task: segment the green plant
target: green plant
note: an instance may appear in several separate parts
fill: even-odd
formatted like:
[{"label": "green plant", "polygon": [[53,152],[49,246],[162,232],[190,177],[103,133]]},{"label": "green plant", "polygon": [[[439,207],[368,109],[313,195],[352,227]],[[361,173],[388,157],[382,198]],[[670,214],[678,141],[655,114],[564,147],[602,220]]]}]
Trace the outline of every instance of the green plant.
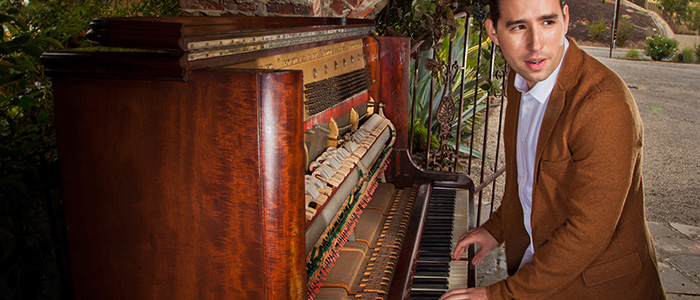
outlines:
[{"label": "green plant", "polygon": [[694,50],[695,48],[695,52],[696,58],[698,63],[700,63],[700,44],[696,44]]},{"label": "green plant", "polygon": [[[427,138],[428,132],[426,127],[422,125],[421,120],[416,119],[413,124],[413,143],[415,151],[427,151]],[[432,149],[436,149],[439,145],[438,139],[432,133],[430,136],[430,145]]]},{"label": "green plant", "polygon": [[596,40],[601,41],[605,38],[605,32],[607,31],[607,27],[603,19],[600,20],[596,22],[592,22],[587,25],[592,40]]},{"label": "green plant", "polygon": [[625,59],[638,60],[641,58],[641,54],[640,54],[639,50],[632,48],[625,53],[624,57]]},{"label": "green plant", "polygon": [[632,37],[634,26],[630,20],[632,18],[628,15],[621,15],[623,16],[619,19],[617,31],[617,36],[616,43],[619,45],[625,45],[628,40]]},{"label": "green plant", "polygon": [[645,42],[644,51],[645,55],[649,56],[654,60],[658,61],[669,58],[677,51],[678,41],[673,39],[660,36],[656,36],[654,37],[648,37]]},{"label": "green plant", "polygon": [[697,60],[694,56],[694,49],[692,48],[683,48],[679,54],[678,53],[677,60],[678,62],[689,63],[693,63]]},{"label": "green plant", "polygon": [[[483,113],[486,108],[486,99],[492,85],[500,88],[500,84],[491,84],[487,77],[488,67],[487,61],[491,58],[491,41],[482,37],[482,42],[479,46],[479,25],[472,24],[471,35],[467,37],[465,27],[469,24],[462,18],[460,28],[453,42],[452,63],[446,63],[449,57],[449,40],[445,39],[437,50],[431,49],[422,52],[420,56],[420,63],[411,67],[411,76],[417,76],[416,103],[410,106],[416,120],[420,120],[423,126],[431,128],[431,132],[436,135],[438,130],[437,111],[441,101],[454,101],[456,113],[453,117],[452,127],[455,133],[460,126],[462,143],[469,141],[467,137],[471,136],[472,120],[478,124],[483,122]],[[462,58],[466,50],[467,54],[467,61],[465,66],[452,71],[453,79],[446,78],[444,73],[439,76],[435,76],[436,71],[431,71],[426,65],[433,64],[437,61],[443,63],[445,73],[448,65],[454,67],[454,63],[458,60],[458,65],[463,65]],[[481,153],[475,150],[470,149],[469,145],[461,144],[459,148],[460,153],[481,157]],[[459,99],[463,99],[462,123],[458,124]],[[456,149],[456,136],[454,133],[448,144]],[[435,82],[432,91],[434,99],[430,107],[431,81]],[[497,56],[497,67],[504,65],[503,59]],[[428,115],[432,110],[433,116],[432,124],[428,124]],[[413,77],[411,80],[410,95],[413,100]],[[433,57],[433,53],[437,53],[438,60],[430,60],[425,58]],[[477,66],[479,69],[480,78],[477,84],[476,78]],[[482,62],[481,66],[476,65],[479,54]],[[463,46],[467,38],[468,50]],[[462,89],[462,76],[464,72],[464,86]],[[476,110],[476,119],[472,118]],[[482,51],[478,51],[481,45]]]}]

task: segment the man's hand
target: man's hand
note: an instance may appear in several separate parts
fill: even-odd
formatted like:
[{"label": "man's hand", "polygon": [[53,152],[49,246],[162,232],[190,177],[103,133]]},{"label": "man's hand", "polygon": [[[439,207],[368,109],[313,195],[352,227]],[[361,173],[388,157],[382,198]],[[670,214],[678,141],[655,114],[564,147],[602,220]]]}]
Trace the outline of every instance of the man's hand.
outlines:
[{"label": "man's hand", "polygon": [[475,287],[477,288],[463,289],[458,289],[452,290],[442,295],[438,300],[450,300],[469,299],[488,300],[487,289],[484,287]]},{"label": "man's hand", "polygon": [[[486,230],[479,227],[468,231],[462,235],[455,249],[453,256],[453,260],[459,260],[463,253],[471,244],[475,244],[479,245],[480,249],[475,255],[472,261],[472,265],[477,265],[487,254],[498,246],[498,243],[494,237]],[[462,299],[461,297],[456,299]],[[464,299],[470,299],[469,297]]]}]

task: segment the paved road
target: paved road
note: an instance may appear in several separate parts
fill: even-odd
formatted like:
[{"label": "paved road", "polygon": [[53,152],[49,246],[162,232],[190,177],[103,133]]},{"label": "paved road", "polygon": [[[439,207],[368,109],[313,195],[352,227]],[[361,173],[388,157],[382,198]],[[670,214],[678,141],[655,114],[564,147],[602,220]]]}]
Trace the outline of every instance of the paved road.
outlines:
[{"label": "paved road", "polygon": [[700,145],[700,64],[685,64],[645,61],[633,61],[607,58],[607,52],[600,56],[600,48],[590,51],[588,46],[587,51],[618,73],[628,85],[637,102],[644,125],[645,132],[644,151],[644,178],[647,206],[647,215],[650,221],[661,222],[675,222],[700,227],[700,157],[698,149]]},{"label": "paved road", "polygon": [[[601,47],[581,46],[582,50],[583,49],[591,55],[595,57],[604,58],[608,58],[610,54],[610,49],[605,47]],[[629,49],[615,48],[612,52],[612,58],[623,58],[629,51]],[[641,56],[648,59],[649,58],[643,55],[643,51],[638,49]]]}]

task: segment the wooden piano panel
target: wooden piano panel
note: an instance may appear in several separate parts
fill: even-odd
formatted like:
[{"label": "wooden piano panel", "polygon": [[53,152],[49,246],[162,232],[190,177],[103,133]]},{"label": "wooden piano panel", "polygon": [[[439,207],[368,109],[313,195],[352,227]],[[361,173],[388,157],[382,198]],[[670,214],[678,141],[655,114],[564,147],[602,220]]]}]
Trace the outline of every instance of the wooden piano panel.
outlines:
[{"label": "wooden piano panel", "polygon": [[409,87],[410,39],[406,38],[386,37],[375,37],[379,42],[376,46],[380,64],[377,83],[370,92],[376,94],[375,99],[378,99],[385,105],[384,112],[387,118],[391,120],[399,133],[394,144],[394,148],[399,149],[408,148],[408,123]]},{"label": "wooden piano panel", "polygon": [[302,299],[305,292],[302,139],[301,77],[299,72],[265,72],[199,71],[190,73],[190,81],[149,81],[54,77],[54,81],[61,164],[75,294],[77,299],[266,299]]}]

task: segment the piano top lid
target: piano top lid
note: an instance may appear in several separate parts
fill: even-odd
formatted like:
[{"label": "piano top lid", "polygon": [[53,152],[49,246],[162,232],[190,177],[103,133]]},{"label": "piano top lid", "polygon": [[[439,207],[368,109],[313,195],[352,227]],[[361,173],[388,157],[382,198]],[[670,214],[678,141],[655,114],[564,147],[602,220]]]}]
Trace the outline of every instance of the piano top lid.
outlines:
[{"label": "piano top lid", "polygon": [[42,61],[49,75],[70,74],[74,76],[140,78],[160,78],[172,80],[187,80],[187,71],[225,66],[267,56],[326,45],[348,40],[368,37],[374,35],[374,20],[363,19],[300,17],[262,17],[224,16],[220,17],[142,17],[120,18],[95,18],[86,37],[105,50],[57,51],[43,53]]},{"label": "piano top lid", "polygon": [[[340,37],[367,35],[374,33],[374,21],[364,19],[302,17],[263,17],[223,16],[221,17],[143,17],[121,18],[96,18],[90,23],[91,28],[87,35],[90,40],[99,45],[114,47],[151,49],[190,52],[227,48],[254,45],[259,45],[265,41],[285,39],[289,43],[304,43],[334,39]],[[316,40],[309,39],[310,34],[316,36]],[[337,32],[344,32],[344,36],[339,36]],[[325,34],[326,38],[319,38]]]}]

